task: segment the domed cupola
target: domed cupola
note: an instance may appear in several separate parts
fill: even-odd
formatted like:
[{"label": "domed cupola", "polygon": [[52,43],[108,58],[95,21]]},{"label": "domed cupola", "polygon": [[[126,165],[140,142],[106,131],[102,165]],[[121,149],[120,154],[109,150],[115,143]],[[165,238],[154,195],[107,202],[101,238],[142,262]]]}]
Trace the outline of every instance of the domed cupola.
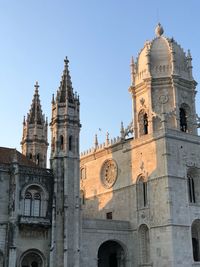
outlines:
[{"label": "domed cupola", "polygon": [[193,80],[192,73],[192,66],[191,61],[192,59],[189,51],[187,56],[179,44],[176,43],[173,38],[167,38],[163,36],[164,30],[159,22],[155,30],[156,37],[151,41],[146,41],[144,46],[140,52],[136,61],[134,75],[135,86],[140,83],[145,79],[150,77],[155,78],[169,77],[172,75],[177,75],[184,79],[189,80]]}]

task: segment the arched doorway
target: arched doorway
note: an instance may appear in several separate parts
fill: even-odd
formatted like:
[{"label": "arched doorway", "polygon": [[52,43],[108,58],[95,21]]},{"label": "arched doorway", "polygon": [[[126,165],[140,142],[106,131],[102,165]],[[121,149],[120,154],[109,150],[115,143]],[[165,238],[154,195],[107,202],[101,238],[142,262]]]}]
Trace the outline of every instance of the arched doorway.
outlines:
[{"label": "arched doorway", "polygon": [[118,242],[110,240],[105,242],[99,247],[98,254],[98,267],[125,267],[125,255],[123,247],[118,243]]},{"label": "arched doorway", "polygon": [[44,267],[44,262],[42,258],[42,257],[39,252],[35,251],[28,251],[26,252],[22,255],[20,267]]}]

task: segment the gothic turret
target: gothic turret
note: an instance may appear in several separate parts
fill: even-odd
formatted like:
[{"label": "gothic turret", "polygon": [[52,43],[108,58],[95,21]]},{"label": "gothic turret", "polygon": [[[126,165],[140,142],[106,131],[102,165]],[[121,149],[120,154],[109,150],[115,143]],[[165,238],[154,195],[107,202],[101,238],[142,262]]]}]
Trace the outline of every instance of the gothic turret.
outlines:
[{"label": "gothic turret", "polygon": [[75,92],[74,94],[68,66],[69,62],[67,58],[64,61],[64,70],[61,79],[60,85],[57,91],[56,97],[53,96],[52,101],[52,117],[50,125],[51,127],[51,167],[54,171],[55,179],[54,196],[55,194],[55,215],[52,220],[53,225],[55,225],[55,229],[52,233],[52,247],[50,259],[50,267],[62,266],[75,267],[79,267],[80,249],[80,209],[79,192],[80,188],[79,171],[79,134],[80,130],[79,109],[79,98]]},{"label": "gothic turret", "polygon": [[35,91],[32,102],[30,110],[26,118],[24,116],[23,127],[23,135],[21,143],[22,149],[22,153],[31,160],[41,167],[46,168],[47,152],[48,145],[47,136],[47,130],[48,124],[47,120],[42,112],[42,110],[39,97],[39,87],[38,82],[36,82],[35,87]]}]

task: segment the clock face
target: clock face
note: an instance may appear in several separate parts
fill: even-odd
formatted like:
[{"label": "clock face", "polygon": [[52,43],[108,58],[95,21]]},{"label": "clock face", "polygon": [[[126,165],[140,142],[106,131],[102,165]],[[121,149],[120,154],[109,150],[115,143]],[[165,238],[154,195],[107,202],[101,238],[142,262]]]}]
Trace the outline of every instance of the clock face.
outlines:
[{"label": "clock face", "polygon": [[111,188],[115,183],[117,179],[117,165],[115,161],[111,159],[109,159],[104,162],[101,168],[101,179],[102,185],[106,188]]}]

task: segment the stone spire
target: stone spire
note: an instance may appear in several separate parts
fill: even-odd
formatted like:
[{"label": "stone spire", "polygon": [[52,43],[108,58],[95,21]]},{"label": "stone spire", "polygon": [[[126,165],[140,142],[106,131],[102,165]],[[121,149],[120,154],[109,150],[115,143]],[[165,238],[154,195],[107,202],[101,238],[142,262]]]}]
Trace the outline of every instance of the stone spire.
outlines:
[{"label": "stone spire", "polygon": [[44,122],[44,116],[43,116],[40,102],[39,95],[39,85],[37,80],[34,86],[35,87],[35,91],[32,102],[31,108],[28,115],[27,119],[30,125],[31,124],[37,124],[42,125]]},{"label": "stone spire", "polygon": [[45,116],[43,115],[39,97],[39,85],[37,81],[36,80],[35,86],[34,84],[35,90],[30,110],[26,117],[24,117],[23,122],[23,134],[21,143],[22,149],[22,154],[23,154],[31,160],[41,167],[46,168],[47,150],[48,145],[47,136],[48,126],[47,117],[45,121]]},{"label": "stone spire", "polygon": [[66,57],[64,61],[64,68],[60,83],[59,90],[58,88],[56,100],[60,103],[62,103],[66,102],[67,99],[69,103],[74,103],[74,95],[73,90],[70,73],[69,70],[69,65],[68,67],[69,61],[67,57]]}]

